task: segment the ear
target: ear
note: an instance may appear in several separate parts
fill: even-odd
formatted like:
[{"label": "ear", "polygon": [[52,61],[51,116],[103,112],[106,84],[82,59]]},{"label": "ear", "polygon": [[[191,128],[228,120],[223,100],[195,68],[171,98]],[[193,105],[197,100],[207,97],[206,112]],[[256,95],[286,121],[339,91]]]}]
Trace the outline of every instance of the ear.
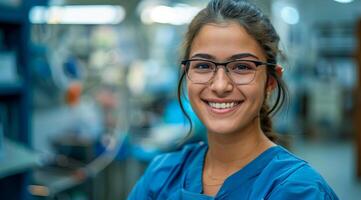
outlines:
[{"label": "ear", "polygon": [[[277,80],[274,78],[276,77],[270,76],[268,80],[267,87],[267,91],[271,92],[272,91],[277,87]],[[284,68],[280,65],[277,64],[275,68],[275,71],[278,77],[281,78],[283,75]]]}]

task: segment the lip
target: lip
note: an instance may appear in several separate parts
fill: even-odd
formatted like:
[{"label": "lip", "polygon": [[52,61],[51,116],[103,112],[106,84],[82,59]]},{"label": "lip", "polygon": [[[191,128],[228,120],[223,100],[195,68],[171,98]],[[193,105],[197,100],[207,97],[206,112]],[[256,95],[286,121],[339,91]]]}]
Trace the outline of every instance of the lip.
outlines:
[{"label": "lip", "polygon": [[202,99],[203,101],[208,102],[224,103],[238,102],[242,102],[242,100],[230,99]]},{"label": "lip", "polygon": [[[223,99],[203,99],[203,104],[204,102],[210,112],[213,113],[217,114],[221,114],[223,115],[231,113],[237,109],[242,105],[244,101],[236,100],[227,99],[229,100]],[[237,105],[231,108],[223,109],[219,109],[212,107],[207,103],[210,102],[223,103],[240,102]]]}]

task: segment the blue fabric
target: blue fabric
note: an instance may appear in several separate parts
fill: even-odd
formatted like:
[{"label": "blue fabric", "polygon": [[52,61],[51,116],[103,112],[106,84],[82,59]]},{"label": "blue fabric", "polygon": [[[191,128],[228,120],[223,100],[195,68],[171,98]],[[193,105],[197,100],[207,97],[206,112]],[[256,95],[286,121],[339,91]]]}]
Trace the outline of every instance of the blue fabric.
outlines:
[{"label": "blue fabric", "polygon": [[213,199],[220,200],[231,199],[241,200],[245,199],[254,200],[268,199],[269,200],[329,200],[337,200],[338,198],[322,177],[304,161],[298,158],[280,146],[271,147],[243,168],[226,179],[216,196],[212,197],[202,194],[202,172],[205,155],[208,147],[205,143],[194,144],[186,145],[182,150],[177,152],[164,154],[156,157],[150,164],[145,173],[137,183],[128,198],[128,200],[167,200],[165,199],[174,200],[182,199],[189,200],[209,200]]}]

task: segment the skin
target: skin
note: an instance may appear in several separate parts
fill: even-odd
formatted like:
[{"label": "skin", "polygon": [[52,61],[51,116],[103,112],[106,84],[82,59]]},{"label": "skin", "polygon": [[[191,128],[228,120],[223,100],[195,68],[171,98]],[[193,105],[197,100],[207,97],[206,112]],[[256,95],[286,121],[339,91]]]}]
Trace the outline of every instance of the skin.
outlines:
[{"label": "skin", "polygon": [[[207,128],[209,148],[206,155],[203,172],[203,193],[209,195],[214,196],[219,190],[223,182],[226,178],[242,168],[267,149],[275,145],[264,134],[261,129],[259,114],[267,91],[272,91],[276,85],[275,79],[271,78],[267,79],[266,66],[260,66],[257,71],[255,79],[250,83],[246,85],[235,85],[229,78],[223,68],[219,68],[213,80],[207,84],[196,84],[187,79],[187,86],[189,99],[194,111]],[[235,22],[229,22],[220,24],[207,24],[202,27],[200,31],[194,39],[192,44],[189,58],[200,58],[212,60],[218,62],[225,62],[233,59],[236,54],[249,53],[253,55],[244,58],[266,62],[266,57],[261,47],[255,39],[241,26]],[[237,106],[226,111],[212,108],[208,105],[207,101],[216,102],[229,102],[235,101],[240,102]],[[281,73],[279,66],[276,70]]]}]

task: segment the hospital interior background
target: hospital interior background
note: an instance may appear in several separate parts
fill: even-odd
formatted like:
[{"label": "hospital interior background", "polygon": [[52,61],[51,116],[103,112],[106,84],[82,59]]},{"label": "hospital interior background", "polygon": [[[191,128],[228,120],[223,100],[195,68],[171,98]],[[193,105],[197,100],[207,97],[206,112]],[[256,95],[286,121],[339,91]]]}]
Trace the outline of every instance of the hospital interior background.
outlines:
[{"label": "hospital interior background", "polygon": [[[181,113],[176,97],[176,89],[180,71],[179,54],[182,37],[192,17],[207,4],[206,0],[38,0],[0,0],[0,199],[7,200],[47,199],[66,200],[104,200],[125,199],[131,188],[154,156],[179,149],[177,141],[185,136],[189,125]],[[361,192],[361,0],[253,0],[271,19],[281,37],[281,47],[285,55],[279,62],[285,66],[284,78],[290,91],[290,103],[274,117],[274,125],[277,132],[287,139],[287,148],[309,162],[323,175],[341,199],[360,199]],[[195,115],[191,114],[195,126],[192,136],[187,142],[205,141],[205,129]],[[191,108],[186,105],[188,111],[192,112]]]}]

